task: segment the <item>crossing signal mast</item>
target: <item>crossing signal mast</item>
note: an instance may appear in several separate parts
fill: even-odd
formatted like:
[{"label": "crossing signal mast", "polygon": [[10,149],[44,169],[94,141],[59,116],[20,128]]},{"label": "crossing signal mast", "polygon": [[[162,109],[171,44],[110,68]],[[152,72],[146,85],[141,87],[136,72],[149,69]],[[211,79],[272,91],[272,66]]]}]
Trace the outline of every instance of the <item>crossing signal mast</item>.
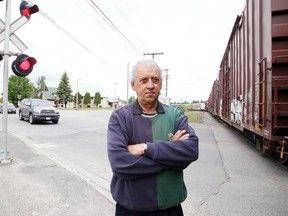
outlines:
[{"label": "crossing signal mast", "polygon": [[[7,148],[7,120],[8,90],[8,75],[9,69],[8,65],[10,56],[17,56],[11,65],[13,73],[18,76],[24,77],[31,73],[33,69],[33,66],[37,63],[36,59],[25,54],[13,53],[9,51],[9,44],[10,40],[22,53],[29,48],[18,38],[14,32],[28,22],[32,14],[37,13],[39,10],[38,6],[29,4],[27,1],[22,1],[19,7],[21,16],[12,23],[10,25],[11,5],[11,0],[6,0],[6,13],[5,24],[0,18],[0,43],[4,40],[4,50],[2,53],[0,50],[0,61],[4,59],[3,76],[3,96],[2,129],[3,133],[2,134],[4,148],[3,151],[0,147],[0,163],[11,162],[12,160],[9,156],[9,152]],[[4,0],[0,0],[1,3]]]}]

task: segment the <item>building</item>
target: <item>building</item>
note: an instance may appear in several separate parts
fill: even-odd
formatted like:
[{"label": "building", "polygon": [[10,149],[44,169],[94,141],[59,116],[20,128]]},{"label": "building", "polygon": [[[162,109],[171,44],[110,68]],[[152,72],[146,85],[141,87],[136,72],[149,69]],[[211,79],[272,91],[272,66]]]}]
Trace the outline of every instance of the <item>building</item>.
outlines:
[{"label": "building", "polygon": [[[91,83],[76,83],[70,82],[70,84],[72,91],[73,98],[76,94],[77,90],[81,94],[82,98],[81,103],[78,104],[79,107],[97,107],[94,103],[94,97],[96,92],[99,92],[101,96],[101,101],[98,107],[110,107],[107,94],[103,86],[99,84]],[[57,89],[60,81],[49,81],[45,80],[45,90],[41,92],[41,93],[40,97],[48,100],[52,102],[59,107],[64,107],[64,104],[59,104],[59,98],[56,93],[57,93]],[[91,97],[91,100],[89,104],[84,104],[83,101],[84,97],[87,92],[89,92]],[[73,99],[72,103],[71,101],[66,104],[66,107],[71,108],[75,108],[76,106]]]}]

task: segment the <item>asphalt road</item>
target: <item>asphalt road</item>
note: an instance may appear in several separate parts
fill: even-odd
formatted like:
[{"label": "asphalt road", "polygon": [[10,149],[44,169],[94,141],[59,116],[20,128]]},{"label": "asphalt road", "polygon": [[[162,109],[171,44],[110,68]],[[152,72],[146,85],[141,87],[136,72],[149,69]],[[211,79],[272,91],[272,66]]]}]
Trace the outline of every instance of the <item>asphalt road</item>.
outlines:
[{"label": "asphalt road", "polygon": [[[185,170],[185,178],[189,196],[183,204],[185,215],[222,215],[252,215],[272,215],[283,216],[288,214],[287,200],[288,196],[288,170],[277,162],[268,157],[262,156],[249,141],[227,127],[216,122],[205,112],[204,117],[210,120],[204,124],[191,124],[200,139],[200,158]],[[108,119],[112,110],[88,111],[75,110],[67,111],[60,110],[61,117],[58,124],[44,123],[31,125],[26,121],[18,121],[18,115],[8,115],[8,131],[26,143],[31,149],[36,150],[43,155],[66,169],[86,182],[103,197],[113,204],[109,191],[109,185],[111,173],[106,152],[106,135]],[[111,215],[111,209],[109,213],[102,215]],[[13,152],[9,153],[13,157]]]}]

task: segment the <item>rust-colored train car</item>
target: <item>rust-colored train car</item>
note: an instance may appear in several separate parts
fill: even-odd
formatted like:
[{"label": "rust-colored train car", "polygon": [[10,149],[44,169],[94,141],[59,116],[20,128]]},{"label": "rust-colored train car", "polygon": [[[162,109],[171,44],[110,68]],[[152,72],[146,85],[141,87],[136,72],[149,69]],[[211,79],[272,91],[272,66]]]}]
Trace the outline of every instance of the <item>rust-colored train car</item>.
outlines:
[{"label": "rust-colored train car", "polygon": [[256,142],[256,147],[264,153],[276,153],[278,158],[281,163],[288,163],[288,0],[247,0],[242,14],[237,17],[234,25],[223,57],[220,66],[219,77],[214,83],[208,101],[208,111],[250,136]]}]

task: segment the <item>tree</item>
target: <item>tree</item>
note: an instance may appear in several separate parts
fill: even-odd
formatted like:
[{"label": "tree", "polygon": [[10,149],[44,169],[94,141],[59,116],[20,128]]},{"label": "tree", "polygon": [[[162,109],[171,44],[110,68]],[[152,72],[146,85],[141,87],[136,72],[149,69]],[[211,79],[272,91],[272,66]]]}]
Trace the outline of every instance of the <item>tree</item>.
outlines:
[{"label": "tree", "polygon": [[128,100],[129,105],[130,104],[134,102],[135,101],[135,97],[133,96],[131,96]]},{"label": "tree", "polygon": [[36,90],[37,90],[37,94],[38,96],[41,91],[45,91],[45,83],[46,77],[45,76],[42,76],[38,77],[38,78]]},{"label": "tree", "polygon": [[96,106],[97,108],[98,106],[101,102],[101,96],[100,92],[96,92],[94,98],[94,103]]},{"label": "tree", "polygon": [[83,103],[87,105],[90,104],[91,100],[91,96],[89,92],[85,92],[87,93],[85,94]]},{"label": "tree", "polygon": [[69,78],[66,71],[65,71],[61,77],[60,83],[59,83],[56,95],[59,96],[60,102],[63,102],[65,105],[65,109],[68,101],[72,101],[72,95],[71,97],[72,90],[70,85]]},{"label": "tree", "polygon": [[8,100],[16,106],[17,106],[17,102],[20,98],[20,94],[21,96],[21,98],[25,98],[36,97],[35,92],[35,87],[30,81],[27,77],[20,77],[15,75],[11,75],[8,80]]},{"label": "tree", "polygon": [[75,95],[74,100],[75,105],[76,103],[77,95],[78,93],[78,105],[82,103],[82,96],[78,91]]}]

